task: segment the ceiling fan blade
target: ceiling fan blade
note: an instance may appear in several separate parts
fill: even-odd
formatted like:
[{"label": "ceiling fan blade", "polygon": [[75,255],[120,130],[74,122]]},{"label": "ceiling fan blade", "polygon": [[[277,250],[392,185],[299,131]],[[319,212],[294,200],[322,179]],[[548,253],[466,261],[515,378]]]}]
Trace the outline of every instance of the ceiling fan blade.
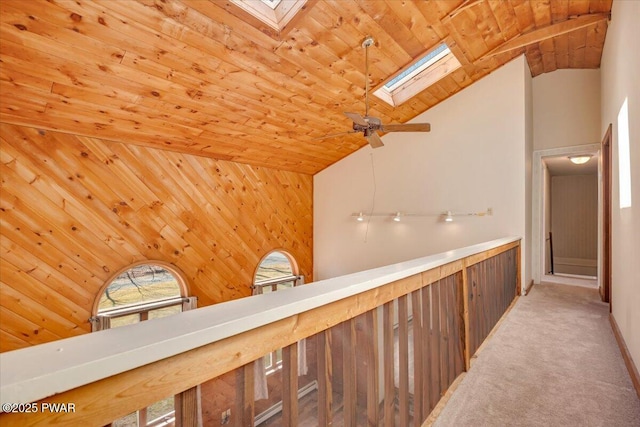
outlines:
[{"label": "ceiling fan blade", "polygon": [[343,132],[325,135],[323,136],[314,138],[309,141],[315,141],[327,139],[355,133],[358,133],[358,131],[352,130],[344,132]]},{"label": "ceiling fan blade", "polygon": [[368,135],[365,134],[365,137],[373,149],[374,148],[378,148],[383,146],[384,145],[381,139],[377,133],[377,132],[373,131]]},{"label": "ceiling fan blade", "polygon": [[428,132],[431,128],[429,123],[412,123],[408,124],[392,124],[388,125],[386,124],[381,126],[380,130],[384,132]]},{"label": "ceiling fan blade", "polygon": [[344,114],[348,117],[355,123],[362,126],[368,126],[368,122],[359,114],[358,113],[344,112]]}]

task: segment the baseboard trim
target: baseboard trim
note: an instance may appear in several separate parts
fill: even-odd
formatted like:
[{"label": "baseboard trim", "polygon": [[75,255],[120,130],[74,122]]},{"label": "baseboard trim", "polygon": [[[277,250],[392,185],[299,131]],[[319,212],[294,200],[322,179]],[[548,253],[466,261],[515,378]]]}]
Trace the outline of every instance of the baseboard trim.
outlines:
[{"label": "baseboard trim", "polygon": [[620,331],[616,321],[612,314],[610,312],[609,318],[612,328],[615,337],[623,357],[623,359],[627,368],[632,382],[636,391],[639,399],[640,397],[640,376],[639,372],[632,359],[628,349]]},{"label": "baseboard trim", "polygon": [[534,280],[531,280],[530,284],[526,287],[524,292],[524,296],[527,296],[534,284]]}]

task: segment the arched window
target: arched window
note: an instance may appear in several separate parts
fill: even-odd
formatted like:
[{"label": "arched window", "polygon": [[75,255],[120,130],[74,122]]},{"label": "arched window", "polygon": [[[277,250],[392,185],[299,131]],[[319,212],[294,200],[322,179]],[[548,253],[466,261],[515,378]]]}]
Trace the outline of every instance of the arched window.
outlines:
[{"label": "arched window", "polygon": [[[123,326],[179,313],[196,307],[196,297],[188,297],[186,284],[180,272],[174,267],[161,262],[147,262],[135,264],[121,271],[105,284],[94,305],[94,315],[90,320],[94,331]],[[182,394],[174,397],[169,397],[117,420],[113,421],[112,426],[136,426],[143,427],[175,424],[175,408],[180,405]],[[197,393],[195,389],[191,393]]]},{"label": "arched window", "polygon": [[[304,284],[304,277],[300,275],[296,261],[289,253],[282,251],[272,251],[261,260],[256,270],[252,287],[254,295],[265,294]],[[282,349],[277,349],[254,362],[254,400],[269,399],[269,384],[273,384],[273,378],[277,377],[276,373],[282,369]],[[306,356],[306,342],[303,340],[298,343],[298,375],[306,375],[308,371]],[[258,425],[268,419],[278,411],[282,409],[282,401],[272,402],[273,406],[256,415],[254,422]]]},{"label": "arched window", "polygon": [[288,253],[281,251],[272,251],[262,259],[255,273],[253,287],[253,295],[261,294],[299,285],[303,283],[303,277],[298,274],[298,268],[294,258]]},{"label": "arched window", "polygon": [[[281,289],[288,288],[295,286],[301,282],[301,277],[297,273],[297,264],[292,256],[282,251],[272,251],[263,258],[258,266],[254,277],[253,294],[257,295],[276,291]],[[278,349],[264,356],[263,361],[265,374],[269,375],[282,368],[282,349]]]}]

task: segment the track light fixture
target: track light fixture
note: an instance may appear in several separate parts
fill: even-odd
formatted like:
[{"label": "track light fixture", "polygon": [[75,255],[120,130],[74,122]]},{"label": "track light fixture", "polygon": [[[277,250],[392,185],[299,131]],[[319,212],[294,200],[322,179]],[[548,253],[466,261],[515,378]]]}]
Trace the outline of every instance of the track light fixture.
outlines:
[{"label": "track light fixture", "polygon": [[492,208],[488,208],[485,212],[455,213],[449,210],[443,213],[417,213],[397,211],[389,213],[380,213],[374,212],[368,213],[358,212],[351,215],[353,217],[359,222],[363,222],[366,217],[390,217],[395,222],[401,222],[403,217],[420,217],[437,216],[442,218],[446,222],[453,222],[455,216],[491,216],[493,212]]}]

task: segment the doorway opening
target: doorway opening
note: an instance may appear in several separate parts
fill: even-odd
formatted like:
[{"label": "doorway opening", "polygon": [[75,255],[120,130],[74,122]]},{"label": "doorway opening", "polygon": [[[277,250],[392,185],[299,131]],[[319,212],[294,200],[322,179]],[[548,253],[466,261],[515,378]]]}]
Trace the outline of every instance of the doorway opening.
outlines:
[{"label": "doorway opening", "polygon": [[[546,150],[534,152],[533,177],[533,239],[532,262],[534,283],[549,282],[584,286],[596,288],[601,285],[600,274],[601,234],[602,220],[600,213],[602,202],[602,190],[600,174],[600,144],[587,145]],[[583,162],[578,165],[569,159],[577,156],[584,156]]]}]

